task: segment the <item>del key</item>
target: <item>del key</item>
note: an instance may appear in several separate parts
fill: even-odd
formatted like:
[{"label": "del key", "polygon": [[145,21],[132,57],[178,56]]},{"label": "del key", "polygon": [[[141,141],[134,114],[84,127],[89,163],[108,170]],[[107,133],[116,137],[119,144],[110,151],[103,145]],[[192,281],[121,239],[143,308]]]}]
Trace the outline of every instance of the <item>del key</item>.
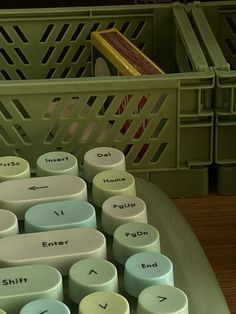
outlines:
[{"label": "del key", "polygon": [[19,220],[22,220],[27,209],[37,204],[41,203],[64,200],[69,199],[79,199],[83,201],[87,201],[87,189],[85,181],[79,177],[70,175],[60,175],[56,176],[38,177],[26,179],[13,180],[7,181],[0,183],[0,208],[7,209],[13,212],[17,216]]}]

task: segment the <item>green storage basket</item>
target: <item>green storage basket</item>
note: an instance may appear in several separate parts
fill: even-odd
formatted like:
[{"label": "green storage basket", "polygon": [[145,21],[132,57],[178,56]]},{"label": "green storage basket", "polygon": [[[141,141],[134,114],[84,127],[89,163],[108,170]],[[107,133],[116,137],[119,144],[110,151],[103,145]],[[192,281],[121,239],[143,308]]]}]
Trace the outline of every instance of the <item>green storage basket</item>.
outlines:
[{"label": "green storage basket", "polygon": [[[18,155],[28,160],[33,168],[39,155],[48,151],[63,150],[70,152],[77,156],[81,165],[85,151],[96,146],[114,146],[126,153],[127,169],[133,173],[144,177],[157,184],[170,195],[202,196],[208,194],[208,165],[212,163],[213,143],[213,112],[211,106],[211,96],[214,85],[214,73],[209,68],[198,41],[192,29],[184,6],[178,3],[162,5],[142,5],[75,8],[0,10],[0,65],[0,155]],[[90,31],[106,29],[115,26],[168,74],[160,76],[126,77],[91,77],[91,54]],[[138,104],[144,96],[147,100],[141,112],[136,110]],[[129,99],[124,111],[120,112],[119,108],[124,99]],[[137,129],[148,121],[141,135],[137,136]],[[125,133],[120,131],[128,119],[130,125]]]},{"label": "green storage basket", "polygon": [[215,123],[214,158],[216,166],[217,176],[217,188],[219,193],[224,194],[236,194],[236,96],[236,11],[236,1],[205,2],[204,3],[196,2],[189,5],[193,26],[201,44],[209,65],[212,66],[216,74],[216,83],[214,100],[215,114]]}]

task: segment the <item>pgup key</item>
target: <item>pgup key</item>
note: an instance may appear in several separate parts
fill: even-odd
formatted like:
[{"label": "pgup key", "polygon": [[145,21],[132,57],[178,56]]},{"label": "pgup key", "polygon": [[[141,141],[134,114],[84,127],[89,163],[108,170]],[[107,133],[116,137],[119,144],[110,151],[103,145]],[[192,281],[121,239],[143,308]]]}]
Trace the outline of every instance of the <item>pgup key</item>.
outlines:
[{"label": "pgup key", "polygon": [[69,229],[25,234],[21,234],[14,236],[10,236],[0,239],[0,267],[8,267],[32,264],[46,264],[55,267],[64,275],[68,274],[70,267],[79,260],[90,257],[105,259],[107,257],[106,244],[106,238],[100,231],[90,228],[75,228]]},{"label": "pgup key", "polygon": [[59,175],[57,176],[39,177],[24,179],[4,181],[5,182],[0,183],[0,208],[7,209],[13,212],[17,216],[19,220],[22,220],[27,209],[32,206],[41,203],[64,200],[71,199],[79,199],[83,201],[87,201],[87,189],[85,181],[81,178],[76,176],[66,175]]}]

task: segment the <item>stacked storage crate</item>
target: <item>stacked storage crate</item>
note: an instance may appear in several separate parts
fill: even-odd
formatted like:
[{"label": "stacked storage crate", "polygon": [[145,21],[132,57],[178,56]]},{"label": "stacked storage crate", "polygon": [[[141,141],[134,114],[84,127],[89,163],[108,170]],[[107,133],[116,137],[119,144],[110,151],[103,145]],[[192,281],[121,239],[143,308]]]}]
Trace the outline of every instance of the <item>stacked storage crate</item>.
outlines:
[{"label": "stacked storage crate", "polygon": [[[143,176],[158,185],[171,196],[199,196],[208,194],[208,166],[212,163],[213,145],[213,112],[211,105],[215,74],[209,67],[189,20],[185,6],[175,3],[159,5],[143,5],[67,8],[0,10],[0,45],[0,155],[19,155],[29,160],[33,169],[37,157],[45,152],[55,150],[63,150],[73,153],[81,162],[86,149],[97,146],[111,146],[116,147],[125,153],[128,170],[137,175]],[[165,75],[110,77],[92,77],[92,65],[90,35],[92,31],[105,29],[115,27],[164,70]],[[137,138],[137,131],[144,121],[149,121],[143,132]],[[147,100],[141,111],[135,110],[143,96]],[[118,109],[125,98],[129,100],[123,112]],[[129,127],[124,134],[121,130],[128,119]],[[145,144],[145,153],[140,151]],[[231,94],[226,92],[228,101]],[[232,119],[229,127],[233,127]]]},{"label": "stacked storage crate", "polygon": [[214,152],[214,160],[216,165],[217,177],[217,184],[218,192],[222,194],[236,194],[236,1],[221,1],[219,2],[210,2],[204,3],[196,2],[189,5],[190,14],[195,32],[197,35],[201,44],[209,65],[213,67],[216,77],[215,94],[214,92],[213,104],[215,112]]}]

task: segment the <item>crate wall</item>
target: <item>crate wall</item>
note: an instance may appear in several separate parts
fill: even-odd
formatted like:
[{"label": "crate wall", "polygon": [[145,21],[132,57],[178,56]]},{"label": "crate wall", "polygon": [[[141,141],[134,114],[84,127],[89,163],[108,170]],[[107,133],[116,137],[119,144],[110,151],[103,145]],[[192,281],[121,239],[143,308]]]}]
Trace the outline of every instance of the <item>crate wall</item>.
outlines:
[{"label": "crate wall", "polygon": [[236,1],[220,1],[218,2],[209,2],[205,3],[195,2],[189,6],[194,29],[198,37],[201,44],[209,65],[213,67],[216,75],[216,79],[215,90],[213,99],[213,103],[215,114],[214,153],[214,159],[217,171],[217,184],[219,193],[226,194],[236,194],[236,143],[235,139],[236,129],[236,100],[235,96],[236,88],[236,64],[235,60],[236,52]]}]

